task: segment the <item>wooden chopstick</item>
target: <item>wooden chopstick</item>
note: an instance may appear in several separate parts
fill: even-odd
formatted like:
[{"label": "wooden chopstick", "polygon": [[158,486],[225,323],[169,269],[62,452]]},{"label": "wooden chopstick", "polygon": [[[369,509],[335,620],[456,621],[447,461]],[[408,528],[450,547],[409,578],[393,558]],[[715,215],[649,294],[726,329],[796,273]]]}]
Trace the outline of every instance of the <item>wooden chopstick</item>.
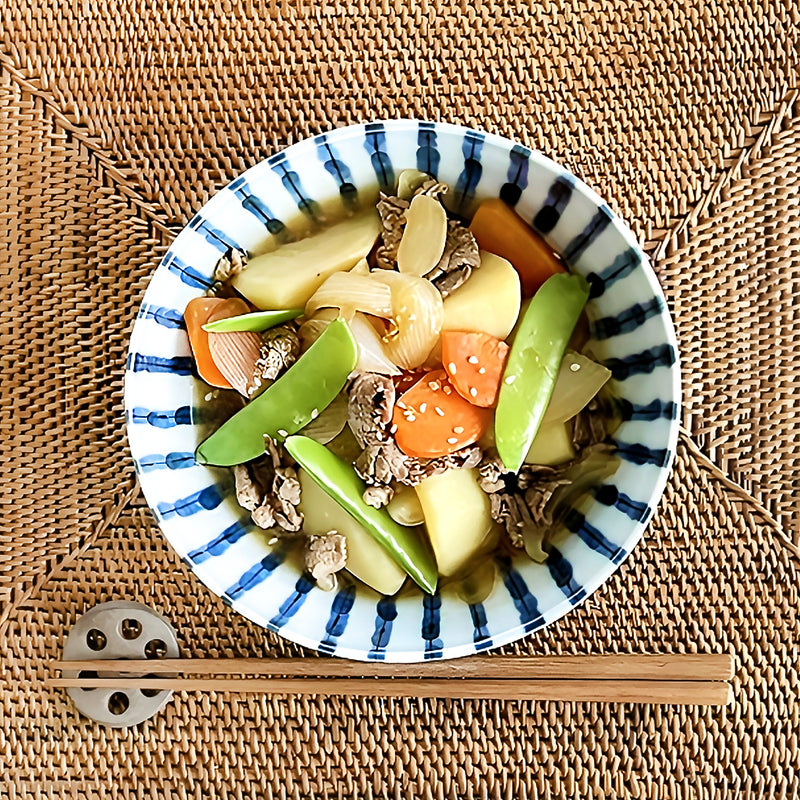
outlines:
[{"label": "wooden chopstick", "polygon": [[130,674],[139,675],[156,672],[162,675],[248,675],[294,677],[354,678],[390,677],[395,678],[440,678],[555,680],[724,681],[730,679],[735,671],[733,657],[727,654],[689,654],[633,655],[545,656],[479,656],[453,660],[415,663],[356,662],[330,658],[294,658],[290,659],[248,658],[129,660],[105,660],[57,661],[50,663],[53,670],[102,672],[106,676]]},{"label": "wooden chopstick", "polygon": [[384,681],[355,678],[328,679],[320,678],[154,678],[117,677],[119,678],[51,679],[46,682],[51,686],[93,689],[140,689],[211,692],[266,693],[273,695],[475,699],[524,700],[551,700],[614,703],[642,703],[680,705],[725,705],[732,700],[732,689],[726,681],[671,681],[611,680],[478,680],[474,679],[458,680],[399,678]]},{"label": "wooden chopstick", "polygon": [[[67,677],[46,679],[46,684],[55,688],[111,689],[142,689],[183,691],[256,692],[278,695],[525,700],[555,700],[584,702],[725,705],[732,700],[732,689],[726,681],[733,676],[733,658],[728,655],[679,654],[662,656],[634,655],[517,657],[481,656],[451,661],[416,664],[363,663],[330,659],[197,659],[53,661],[52,669],[73,672],[96,672],[98,677]],[[212,675],[284,676],[219,678]]]}]

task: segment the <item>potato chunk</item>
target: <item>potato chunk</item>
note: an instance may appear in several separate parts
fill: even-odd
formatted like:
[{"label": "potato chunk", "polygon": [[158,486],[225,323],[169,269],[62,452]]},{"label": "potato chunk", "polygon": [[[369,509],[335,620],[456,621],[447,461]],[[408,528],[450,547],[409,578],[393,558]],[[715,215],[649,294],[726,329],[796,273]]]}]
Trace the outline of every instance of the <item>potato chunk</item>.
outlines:
[{"label": "potato chunk", "polygon": [[407,575],[390,557],[364,527],[318,486],[305,470],[299,469],[298,474],[301,486],[301,501],[298,507],[304,516],[303,531],[310,535],[322,535],[335,531],[345,537],[347,545],[346,569],[363,582],[382,594],[393,595],[399,590]]},{"label": "potato chunk", "polygon": [[380,219],[374,209],[341,222],[301,240],[283,245],[271,252],[256,256],[249,261],[246,268],[232,279],[234,288],[261,310],[266,310],[303,307],[324,281],[333,273],[349,270],[368,254],[374,244],[381,229]]},{"label": "potato chunk", "polygon": [[457,574],[481,548],[492,528],[489,498],[478,485],[476,469],[450,469],[442,473],[428,477],[415,487],[422,507],[426,526],[436,559],[440,575],[445,577]]},{"label": "potato chunk", "polygon": [[443,330],[449,330],[487,333],[503,341],[512,330],[519,314],[521,293],[519,276],[508,260],[481,250],[481,266],[473,272],[464,284],[443,300],[444,316]]}]

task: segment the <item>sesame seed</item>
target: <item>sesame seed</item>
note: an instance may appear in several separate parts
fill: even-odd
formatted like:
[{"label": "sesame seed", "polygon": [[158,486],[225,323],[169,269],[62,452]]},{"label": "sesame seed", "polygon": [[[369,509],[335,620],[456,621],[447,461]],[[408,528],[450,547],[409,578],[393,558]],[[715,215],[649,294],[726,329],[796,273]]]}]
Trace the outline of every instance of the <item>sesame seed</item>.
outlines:
[{"label": "sesame seed", "polygon": [[450,362],[448,365],[448,371],[452,374],[456,374],[457,370],[456,368],[456,364],[454,362]]},{"label": "sesame seed", "polygon": [[413,322],[417,320],[417,316],[414,314],[410,314],[408,318],[409,322]]},{"label": "sesame seed", "polygon": [[283,429],[278,429],[277,432],[281,437],[287,437],[289,432]]},{"label": "sesame seed", "polygon": [[578,372],[581,368],[581,367],[579,363],[572,363],[570,366],[570,370],[573,372]]},{"label": "sesame seed", "polygon": [[450,386],[448,385],[444,385],[443,388],[444,393],[448,396],[452,394],[452,390]]},{"label": "sesame seed", "polygon": [[440,383],[436,381],[430,381],[428,385],[434,391],[438,391],[441,387]]},{"label": "sesame seed", "polygon": [[476,364],[480,361],[479,360],[476,356],[472,355],[474,356],[469,356],[467,360],[469,364]]},{"label": "sesame seed", "polygon": [[457,434],[461,434],[464,432],[464,428],[461,426],[458,426],[454,427],[453,432]]},{"label": "sesame seed", "polygon": [[472,386],[469,390],[470,395],[474,398],[475,397],[477,397],[478,392],[476,388]]},{"label": "sesame seed", "polygon": [[447,439],[447,443],[450,444],[456,444],[458,443],[458,439],[454,437],[452,437]]},{"label": "sesame seed", "polygon": [[402,401],[398,401],[396,404],[397,407],[401,409],[405,409],[407,408],[406,404]]},{"label": "sesame seed", "polygon": [[482,375],[486,373],[486,369],[484,367],[480,367],[478,371],[480,375],[481,374]]},{"label": "sesame seed", "polygon": [[276,544],[279,540],[279,538],[277,537],[273,537],[268,541],[268,545],[272,545]]},{"label": "sesame seed", "polygon": [[435,407],[434,411],[435,409],[436,414],[440,416],[444,416],[445,413],[440,407],[436,406]]},{"label": "sesame seed", "polygon": [[319,414],[319,413],[318,409],[314,408],[311,413],[311,419],[313,420],[317,418]]},{"label": "sesame seed", "polygon": [[390,429],[390,433],[392,434],[396,433],[398,427],[397,424],[393,424]]},{"label": "sesame seed", "polygon": [[509,375],[511,376],[506,377],[504,381],[507,385],[513,384],[516,379],[516,375]]}]

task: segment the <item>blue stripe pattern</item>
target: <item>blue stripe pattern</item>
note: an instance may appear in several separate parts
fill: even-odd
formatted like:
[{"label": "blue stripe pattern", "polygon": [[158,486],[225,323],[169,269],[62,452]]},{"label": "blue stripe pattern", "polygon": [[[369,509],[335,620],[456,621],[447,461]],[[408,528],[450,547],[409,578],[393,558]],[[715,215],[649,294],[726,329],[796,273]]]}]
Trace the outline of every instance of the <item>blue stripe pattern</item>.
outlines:
[{"label": "blue stripe pattern", "polygon": [[646,521],[653,511],[647,503],[630,498],[627,494],[620,492],[617,487],[611,484],[606,484],[596,488],[594,492],[596,499],[601,503],[608,506],[613,506],[630,518],[636,521]]},{"label": "blue stripe pattern", "polygon": [[551,232],[557,224],[571,198],[575,182],[574,178],[569,175],[562,175],[552,183],[543,206],[533,219],[532,224],[537,231],[544,234]]},{"label": "blue stripe pattern", "polygon": [[285,625],[288,620],[297,613],[304,603],[308,594],[316,585],[316,581],[309,575],[304,573],[297,580],[293,594],[288,597],[280,607],[278,613],[268,622],[268,627],[275,632]]},{"label": "blue stripe pattern", "polygon": [[259,562],[244,573],[239,580],[225,591],[224,596],[231,602],[235,601],[248,591],[268,578],[285,560],[288,551],[281,549],[277,549],[269,554]]},{"label": "blue stripe pattern", "polygon": [[476,651],[480,651],[493,647],[493,642],[489,632],[487,615],[484,607],[482,603],[469,604],[469,610],[473,625],[473,640]]},{"label": "blue stripe pattern", "polygon": [[337,181],[339,194],[345,206],[349,209],[355,208],[358,202],[358,195],[357,190],[352,180],[352,174],[347,164],[340,158],[337,150],[329,143],[326,133],[315,137],[317,148],[317,155],[325,170]]},{"label": "blue stripe pattern", "polygon": [[657,367],[670,367],[676,362],[676,354],[671,344],[664,344],[621,358],[607,358],[603,363],[612,373],[613,378],[619,381],[623,381],[635,375],[652,373]]},{"label": "blue stripe pattern", "polygon": [[147,424],[151,426],[163,429],[171,428],[180,425],[187,425],[192,424],[192,408],[189,406],[182,406],[174,410],[151,410],[141,407],[134,407],[130,413],[129,417],[131,424]]},{"label": "blue stripe pattern", "polygon": [[136,460],[141,472],[146,472],[162,469],[177,470],[191,467],[195,465],[195,457],[193,452],[171,452],[165,455],[159,454],[146,455]]},{"label": "blue stripe pattern", "polygon": [[642,265],[642,258],[639,252],[633,248],[628,248],[621,254],[617,256],[610,266],[599,273],[591,273],[586,276],[587,280],[590,285],[590,299],[595,299],[603,295],[610,286],[626,277]]},{"label": "blue stripe pattern", "polygon": [[275,215],[263,200],[254,194],[244,177],[240,177],[230,184],[229,189],[240,199],[242,207],[264,224],[269,233],[277,237],[282,242],[288,240],[289,236],[285,224],[279,219]]},{"label": "blue stripe pattern", "polygon": [[628,333],[643,325],[651,318],[659,315],[663,310],[663,302],[657,297],[653,297],[649,302],[642,304],[637,303],[612,316],[604,317],[589,323],[592,338],[599,340],[607,339],[624,333]]},{"label": "blue stripe pattern", "polygon": [[611,541],[598,529],[587,522],[583,514],[571,508],[565,517],[564,524],[569,531],[578,535],[580,539],[592,549],[606,557],[615,564],[621,563],[627,556],[625,549]]},{"label": "blue stripe pattern", "polygon": [[520,621],[523,625],[526,633],[530,632],[544,625],[544,619],[538,608],[538,602],[529,589],[522,575],[511,566],[510,560],[504,559],[498,561],[504,585],[510,595],[519,615]]},{"label": "blue stripe pattern", "polygon": [[474,196],[475,190],[481,178],[483,169],[480,159],[481,152],[485,137],[481,134],[470,132],[465,135],[462,144],[462,153],[464,157],[464,166],[456,182],[454,192],[456,199],[456,208],[461,209],[464,205],[466,200]]},{"label": "blue stripe pattern", "polygon": [[170,503],[158,503],[158,511],[162,519],[168,519],[175,516],[187,517],[202,511],[216,508],[223,500],[224,496],[219,486],[215,483],[186,497]]},{"label": "blue stripe pattern", "polygon": [[624,459],[632,463],[639,465],[649,464],[664,468],[669,461],[670,453],[669,449],[653,449],[639,443],[628,443],[615,441],[615,452]]},{"label": "blue stripe pattern", "polygon": [[206,544],[190,552],[187,556],[197,563],[201,563],[209,558],[221,555],[231,546],[253,529],[253,525],[248,518],[242,517],[239,520],[228,527]]},{"label": "blue stripe pattern", "polygon": [[545,548],[548,552],[546,565],[554,582],[573,605],[577,604],[587,596],[586,589],[575,580],[572,565],[555,546],[546,544]]},{"label": "blue stripe pattern", "polygon": [[664,401],[656,399],[647,404],[635,404],[624,398],[614,398],[614,404],[617,411],[624,421],[653,421],[659,419],[676,419],[678,409],[677,404],[671,401]]},{"label": "blue stripe pattern", "polygon": [[127,368],[134,372],[169,373],[186,376],[193,374],[193,359],[189,356],[163,357],[146,355],[139,353],[129,354]]},{"label": "blue stripe pattern", "polygon": [[293,199],[300,211],[312,219],[316,219],[319,215],[319,203],[307,197],[300,178],[297,172],[293,170],[284,154],[278,154],[271,162],[273,169],[279,176],[284,187]]},{"label": "blue stripe pattern", "polygon": [[523,191],[528,186],[528,174],[531,151],[527,148],[520,145],[514,145],[509,155],[509,166],[507,172],[507,181],[500,189],[499,196],[506,204],[512,207],[518,203]]},{"label": "blue stripe pattern", "polygon": [[226,254],[232,250],[238,250],[244,252],[243,248],[239,246],[235,240],[226,233],[215,227],[199,213],[189,222],[188,227],[203,237],[206,241],[217,249],[222,254]]},{"label": "blue stripe pattern", "polygon": [[562,254],[564,261],[569,265],[574,264],[594,240],[611,224],[613,216],[607,206],[601,205],[590,222],[583,231],[579,234],[567,245]]},{"label": "blue stripe pattern", "polygon": [[165,307],[150,305],[143,305],[137,316],[140,319],[149,319],[166,328],[179,329],[185,327],[182,313],[176,309]]},{"label": "blue stripe pattern", "polygon": [[397,616],[397,610],[395,602],[392,597],[384,596],[377,604],[377,614],[375,624],[375,629],[371,639],[372,644],[372,648],[367,655],[369,659],[376,660],[381,660],[385,659],[385,649],[390,640],[392,631],[393,623]]},{"label": "blue stripe pattern", "polygon": [[421,122],[418,129],[417,142],[416,161],[417,169],[430,175],[436,178],[438,174],[440,162],[440,154],[437,148],[437,136],[435,132],[435,126],[433,123]]},{"label": "blue stripe pattern", "polygon": [[197,269],[186,264],[169,250],[164,259],[164,264],[169,272],[177,275],[183,283],[193,288],[205,290],[209,288],[213,285],[213,280],[199,272]]},{"label": "blue stripe pattern", "polygon": [[386,150],[386,137],[384,125],[380,123],[370,123],[365,126],[365,136],[364,147],[370,155],[370,161],[377,177],[380,188],[386,190],[393,187],[395,180],[395,175],[391,160]]},{"label": "blue stripe pattern", "polygon": [[423,594],[423,617],[421,631],[421,636],[425,643],[424,659],[429,660],[441,657],[443,643],[440,637],[440,620],[441,598],[438,592],[432,595]]},{"label": "blue stripe pattern", "polygon": [[356,590],[354,584],[348,584],[339,590],[335,596],[333,601],[329,618],[325,629],[326,635],[319,645],[319,651],[331,655],[335,652],[337,640],[344,632],[349,620],[349,615],[355,602]]}]

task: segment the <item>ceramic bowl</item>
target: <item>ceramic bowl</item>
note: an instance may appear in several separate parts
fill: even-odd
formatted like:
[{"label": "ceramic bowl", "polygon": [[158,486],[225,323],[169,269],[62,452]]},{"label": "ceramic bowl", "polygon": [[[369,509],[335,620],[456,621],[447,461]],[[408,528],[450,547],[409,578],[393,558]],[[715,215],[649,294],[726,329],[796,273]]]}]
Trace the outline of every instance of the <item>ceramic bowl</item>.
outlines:
[{"label": "ceramic bowl", "polygon": [[[617,570],[639,540],[664,488],[673,457],[678,432],[679,376],[676,341],[664,298],[647,259],[627,227],[590,188],[554,162],[524,146],[495,135],[446,124],[402,120],[339,128],[292,146],[248,170],[210,200],[177,237],[152,278],[133,330],[127,365],[125,392],[129,444],[144,494],[166,538],[204,585],[248,619],[306,647],[348,658],[412,661],[463,656],[507,643],[539,630],[576,607]],[[499,196],[537,229],[563,257],[572,271],[586,275],[593,289],[588,307],[593,353],[612,370],[612,389],[620,397],[624,420],[613,436],[620,467],[570,519],[570,530],[555,541],[546,564],[533,563],[523,553],[511,560],[497,559],[494,588],[482,602],[467,603],[447,588],[430,597],[409,583],[396,597],[383,597],[362,585],[343,580],[335,592],[323,592],[286,552],[253,524],[235,500],[230,472],[196,464],[192,453],[207,431],[207,387],[196,378],[182,316],[188,300],[205,293],[218,259],[233,247],[258,253],[296,221],[374,200],[379,186],[390,191],[399,172],[409,167],[424,170],[453,187],[446,204],[467,217],[478,201]],[[614,626],[614,619],[602,618],[596,624]]]}]

